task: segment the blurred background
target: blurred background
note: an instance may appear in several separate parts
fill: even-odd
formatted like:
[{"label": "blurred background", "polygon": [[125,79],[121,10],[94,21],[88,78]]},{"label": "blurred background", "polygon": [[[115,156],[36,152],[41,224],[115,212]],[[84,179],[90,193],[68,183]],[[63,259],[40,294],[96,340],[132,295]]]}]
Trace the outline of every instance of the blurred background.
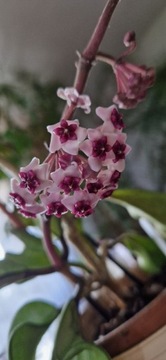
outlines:
[{"label": "blurred background", "polygon": [[[0,156],[1,162],[8,160],[19,166],[24,157],[26,163],[32,156],[45,155],[45,148],[43,144],[50,140],[44,126],[58,121],[64,103],[56,97],[56,90],[59,85],[66,86],[72,85],[75,72],[76,50],[82,52],[90,36],[105,3],[103,0],[47,0],[47,2],[43,0],[10,0],[0,2]],[[122,0],[117,8],[100,49],[118,57],[123,50],[123,36],[127,31],[132,30],[136,32],[138,47],[129,60],[141,65],[154,66],[157,72],[156,85],[149,91],[147,100],[138,106],[136,110],[124,112],[128,141],[133,148],[127,160],[128,164],[127,169],[122,181],[128,186],[164,190],[166,181],[165,166],[165,134],[166,130],[165,119],[166,108],[165,101],[165,84],[166,72],[165,68],[166,50],[165,38],[166,30],[166,4],[164,0]],[[87,118],[82,116],[81,121],[85,124],[96,121],[94,110],[95,106],[107,106],[111,104],[112,98],[116,91],[115,81],[111,68],[107,65],[99,64],[93,67],[85,92],[91,96],[93,103],[91,115]]]},{"label": "blurred background", "polygon": [[[45,126],[58,121],[64,105],[63,101],[56,97],[56,91],[59,86],[72,86],[75,70],[76,50],[81,52],[87,43],[106,1],[102,0],[0,0],[0,166],[0,201],[7,201],[9,189],[7,177],[22,165],[23,167],[34,155],[43,159],[47,155],[46,145],[49,139]],[[128,157],[126,168],[119,186],[161,191],[165,191],[166,187],[166,120],[166,44],[165,40],[166,30],[166,0],[122,0],[115,12],[101,47],[104,52],[117,56],[123,51],[123,36],[127,31],[132,30],[136,31],[137,49],[129,60],[139,65],[144,65],[156,67],[156,85],[149,90],[146,101],[142,103],[134,110],[123,111],[126,125],[125,131],[128,135],[128,143],[134,148]],[[85,92],[91,97],[93,102],[92,113],[86,117],[80,113],[81,121],[84,125],[97,122],[94,110],[96,106],[109,106],[116,91],[115,79],[109,66],[99,64],[93,67]],[[28,289],[26,283],[26,291],[24,286],[12,285],[1,290],[0,295],[1,307],[4,312],[0,316],[2,327],[0,354],[4,349],[9,322],[15,311],[27,298]],[[31,283],[29,292],[33,292],[34,297],[45,297],[45,287],[50,285],[50,277],[46,285],[40,282],[37,290],[35,281]],[[7,245],[5,232],[1,232],[3,247],[0,252],[2,260],[5,247],[13,247],[15,239],[8,239]],[[48,296],[50,302],[55,300],[56,286]],[[0,211],[1,227],[6,221],[6,216]],[[8,311],[11,298],[13,303],[10,312]],[[18,243],[14,249],[19,248]],[[62,291],[66,297],[66,291]]]},{"label": "blurred background", "polygon": [[[106,2],[105,0],[46,0],[21,0],[9,0],[7,1],[0,1],[0,75],[1,81],[5,79],[16,71],[24,70],[34,73],[43,80],[56,80],[63,81],[67,86],[72,83],[74,72],[75,50],[82,51]],[[164,0],[122,0],[116,10],[102,45],[102,49],[118,55],[122,48],[122,40],[125,32],[135,29],[139,45],[136,56],[137,60],[150,63],[156,66],[161,64],[165,56],[165,22],[166,4]]]}]

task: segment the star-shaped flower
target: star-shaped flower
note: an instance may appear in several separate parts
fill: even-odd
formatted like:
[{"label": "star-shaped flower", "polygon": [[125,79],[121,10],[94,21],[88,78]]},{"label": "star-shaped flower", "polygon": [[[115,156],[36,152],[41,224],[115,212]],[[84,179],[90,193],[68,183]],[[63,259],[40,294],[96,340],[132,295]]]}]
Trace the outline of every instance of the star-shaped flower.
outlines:
[{"label": "star-shaped flower", "polygon": [[49,150],[53,153],[58,150],[62,149],[67,153],[71,154],[72,155],[77,155],[78,153],[80,143],[85,139],[87,132],[88,131],[84,128],[79,126],[79,121],[77,120],[70,121],[68,120],[61,120],[60,122],[54,125],[47,126],[47,130],[51,133],[51,138]]},{"label": "star-shaped flower", "polygon": [[41,195],[40,198],[42,202],[42,203],[45,207],[45,214],[49,216],[52,215],[54,215],[59,218],[68,211],[66,207],[62,203],[63,196],[59,192],[55,193],[55,192],[48,195]]},{"label": "star-shaped flower", "polygon": [[96,196],[98,195],[88,193],[86,190],[78,190],[80,191],[75,191],[74,194],[63,199],[62,202],[71,212],[73,214],[77,217],[79,218],[81,217],[85,217],[93,213],[94,208],[99,200],[100,199]]},{"label": "star-shaped flower", "polygon": [[104,126],[105,132],[120,132],[123,130],[124,126],[124,124],[122,119],[123,115],[119,113],[115,105],[111,105],[113,106],[105,107],[100,107],[96,108],[96,113],[104,122]]},{"label": "star-shaped flower", "polygon": [[80,95],[76,89],[72,87],[68,87],[64,89],[63,88],[59,88],[57,91],[57,95],[64,100],[66,100],[69,107],[72,104],[76,104],[74,105],[78,108],[82,108],[86,114],[90,113],[91,109],[90,110],[91,105],[91,101],[88,95]]},{"label": "star-shaped flower", "polygon": [[108,163],[108,169],[112,169],[112,164],[114,168],[114,169],[120,172],[121,172],[124,170],[125,166],[125,159],[128,154],[131,150],[131,148],[126,142],[127,135],[123,133],[118,133],[113,145],[112,144],[111,154],[110,152],[111,161],[113,162]]},{"label": "star-shaped flower", "polygon": [[55,185],[65,192],[67,194],[71,193],[72,191],[79,190],[79,186],[82,179],[81,180],[81,175],[79,171],[79,168],[77,164],[73,164],[69,166],[64,170],[60,168],[55,171],[56,172],[51,173],[51,177],[53,180]]},{"label": "star-shaped flower", "polygon": [[20,178],[20,187],[22,188],[26,188],[29,192],[33,194],[42,190],[46,188],[52,184],[52,181],[48,179],[49,174],[48,169],[48,164],[44,163],[40,165],[40,161],[38,158],[34,157],[28,165],[20,168],[19,176]]},{"label": "star-shaped flower", "polygon": [[34,204],[27,206],[26,206],[23,208],[19,209],[19,213],[21,213],[24,217],[29,218],[36,218],[37,215],[44,213],[45,209],[45,208],[42,204],[34,203]]},{"label": "star-shaped flower", "polygon": [[96,128],[98,129],[89,129],[88,132],[88,140],[86,140],[81,144],[80,148],[88,157],[88,163],[92,170],[97,172],[101,169],[102,165],[107,165],[107,164],[111,158],[111,150],[112,146],[114,143],[116,138],[116,134],[108,134],[108,136],[102,133],[103,128],[101,127]]},{"label": "star-shaped flower", "polygon": [[30,194],[28,190],[24,188],[21,188],[19,183],[15,178],[11,179],[11,192],[9,193],[10,197],[10,198],[14,203],[17,208],[23,208],[27,205],[31,205],[34,203],[34,199],[35,199],[34,195]]}]

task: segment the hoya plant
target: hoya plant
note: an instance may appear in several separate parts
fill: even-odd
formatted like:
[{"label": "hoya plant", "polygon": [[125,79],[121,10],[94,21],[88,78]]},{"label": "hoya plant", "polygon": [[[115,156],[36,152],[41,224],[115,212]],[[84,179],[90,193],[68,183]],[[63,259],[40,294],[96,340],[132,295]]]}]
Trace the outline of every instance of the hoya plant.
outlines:
[{"label": "hoya plant", "polygon": [[[123,267],[110,251],[116,243],[122,242],[131,252],[141,268],[149,273],[147,279],[158,275],[165,267],[164,244],[166,233],[166,217],[165,212],[166,198],[164,194],[135,189],[118,189],[118,184],[125,167],[125,160],[131,150],[127,142],[127,127],[120,109],[134,108],[145,98],[148,88],[153,85],[155,76],[154,69],[129,63],[125,58],[136,48],[136,39],[134,31],[125,34],[124,41],[125,51],[117,57],[101,52],[99,48],[113,13],[120,0],[108,0],[89,41],[83,52],[78,54],[75,79],[72,86],[66,88],[58,87],[57,96],[66,102],[66,106],[55,123],[47,123],[46,127],[50,137],[45,146],[47,154],[44,160],[34,156],[30,162],[23,164],[18,172],[11,167],[9,171],[15,174],[11,179],[10,200],[14,205],[12,212],[2,201],[0,206],[10,220],[10,231],[18,237],[25,245],[23,252],[18,255],[8,253],[1,262],[0,273],[0,287],[16,282],[23,282],[40,275],[59,272],[76,286],[69,302],[61,308],[57,308],[52,304],[40,301],[34,301],[26,304],[18,312],[12,322],[9,335],[8,356],[9,360],[30,360],[36,358],[36,350],[41,339],[55,319],[57,326],[52,353],[49,359],[69,360],[98,359],[103,360],[110,359],[110,355],[93,342],[98,336],[110,330],[116,325],[124,321],[145,305],[163,288],[162,276],[159,286],[150,292],[141,278]],[[89,120],[89,128],[84,128],[75,114],[77,107],[84,117],[91,112],[91,97],[84,94],[84,88],[93,63],[104,62],[112,68],[117,84],[117,92],[105,108],[99,103],[94,114],[101,123],[96,127]],[[102,317],[94,337],[88,342],[86,335],[89,323],[83,325],[81,307],[82,299],[86,299],[87,303],[91,304]],[[109,222],[109,239],[98,238],[96,240],[88,229],[86,221],[89,217],[93,223],[98,208],[104,218],[104,212],[111,214]],[[127,295],[116,281],[108,266],[109,258],[124,271],[125,275],[131,281]],[[113,309],[105,307],[104,301],[99,301],[91,295],[94,291],[102,290],[104,286],[110,292],[113,305]],[[154,241],[140,227],[139,222],[142,218],[146,220],[157,234],[160,241]],[[74,261],[70,261],[69,252],[72,243],[76,247],[81,255]],[[122,210],[121,223],[113,217],[111,211],[116,208],[115,213],[119,215],[119,207],[127,209],[128,213]],[[29,225],[40,230],[41,238],[37,237],[34,232],[29,232]],[[114,224],[116,228],[114,239],[112,235]]]}]

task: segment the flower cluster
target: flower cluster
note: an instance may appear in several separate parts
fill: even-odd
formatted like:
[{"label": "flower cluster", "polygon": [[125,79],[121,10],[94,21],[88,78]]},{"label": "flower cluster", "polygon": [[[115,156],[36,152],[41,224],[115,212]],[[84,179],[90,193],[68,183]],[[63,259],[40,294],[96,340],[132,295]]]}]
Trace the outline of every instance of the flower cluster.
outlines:
[{"label": "flower cluster", "polygon": [[138,103],[145,99],[148,88],[152,86],[154,82],[155,78],[155,72],[153,68],[148,68],[145,66],[139,66],[129,63],[125,61],[125,57],[135,50],[136,46],[135,34],[133,31],[125,34],[123,42],[127,49],[123,52],[121,56],[117,59],[103,53],[99,53],[97,59],[105,62],[111,65],[116,78],[117,88],[117,94],[113,98],[113,102],[120,108],[127,109],[136,107]]},{"label": "flower cluster", "polygon": [[111,195],[118,185],[118,181],[125,166],[125,158],[131,149],[126,143],[126,134],[122,133],[124,126],[122,116],[114,105],[107,108],[99,107],[96,110],[96,114],[102,119],[103,124],[94,129],[86,129],[81,127],[78,120],[67,120],[63,119],[58,123],[48,126],[47,129],[51,136],[49,148],[50,153],[42,165],[36,157],[25,167],[21,168],[19,174],[19,180],[12,179],[10,196],[20,213],[27,217],[36,217],[37,214],[53,215],[60,217],[69,211],[77,217],[84,217],[90,215],[93,211],[99,200],[103,199]]}]

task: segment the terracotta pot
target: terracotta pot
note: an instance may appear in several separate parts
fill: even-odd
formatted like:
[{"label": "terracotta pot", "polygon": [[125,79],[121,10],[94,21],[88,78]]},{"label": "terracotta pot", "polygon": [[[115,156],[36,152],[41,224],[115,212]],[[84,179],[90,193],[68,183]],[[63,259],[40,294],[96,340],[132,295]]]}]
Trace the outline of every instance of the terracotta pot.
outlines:
[{"label": "terracotta pot", "polygon": [[151,359],[160,360],[166,360],[166,289],[161,294],[157,296],[154,300],[138,313],[130,319],[108,334],[100,338],[96,343],[104,348],[111,356],[117,360],[153,360]]},{"label": "terracotta pot", "polygon": [[145,340],[140,343],[129,350],[113,358],[113,360],[161,360],[165,360],[166,358],[166,325]]}]

